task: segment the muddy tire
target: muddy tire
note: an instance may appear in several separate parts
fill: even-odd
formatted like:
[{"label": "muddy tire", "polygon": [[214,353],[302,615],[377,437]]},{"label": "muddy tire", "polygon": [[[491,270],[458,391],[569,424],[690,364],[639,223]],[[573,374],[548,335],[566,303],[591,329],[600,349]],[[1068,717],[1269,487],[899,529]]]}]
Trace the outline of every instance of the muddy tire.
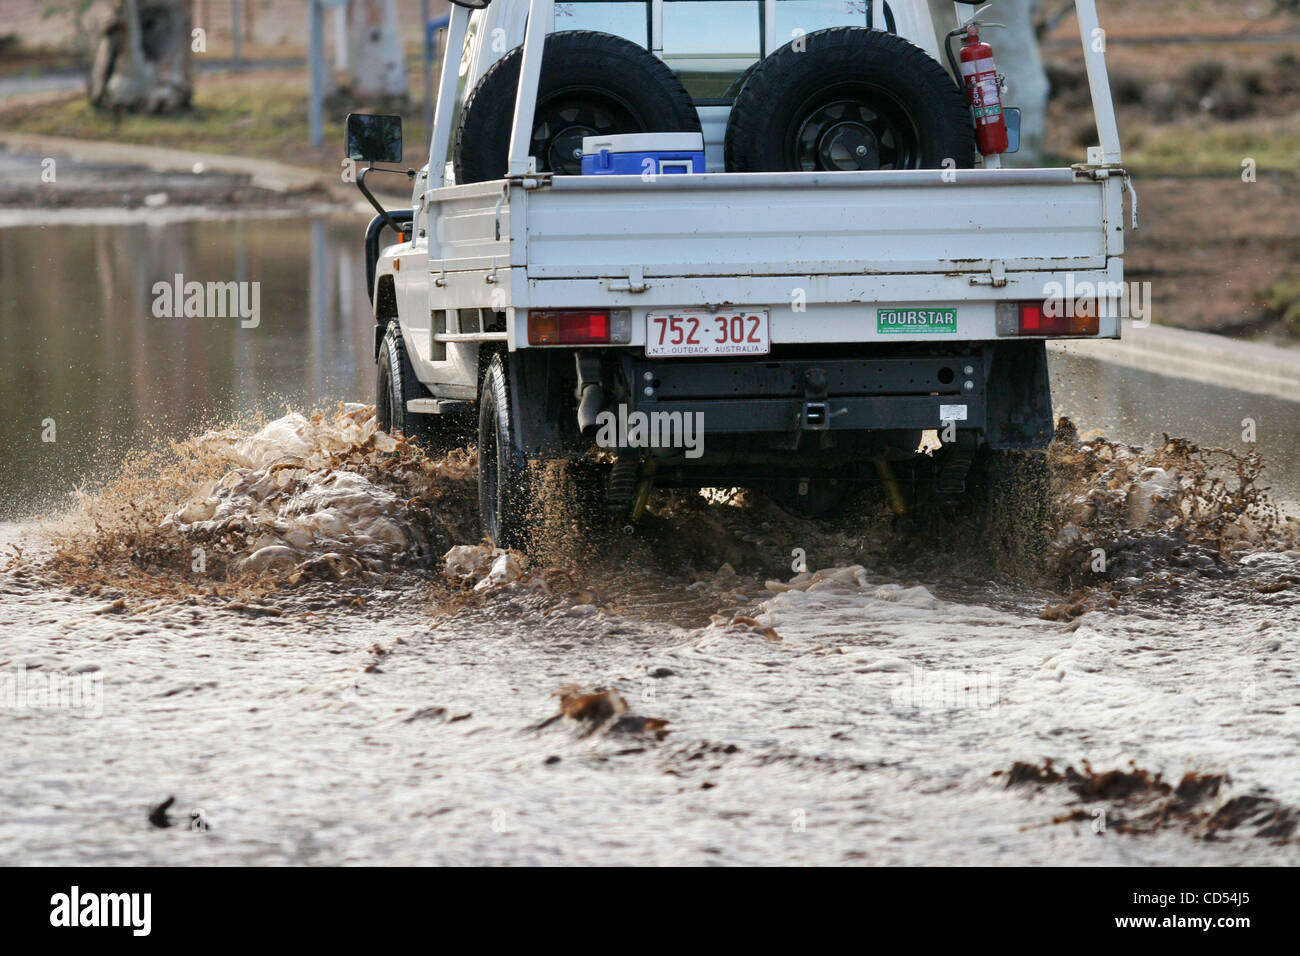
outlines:
[{"label": "muddy tire", "polygon": [[1044,452],[994,450],[986,447],[980,451],[973,463],[968,483],[970,504],[976,509],[989,553],[1009,562],[1009,569],[1037,568],[1048,544],[1050,529],[1050,487],[1047,457]]},{"label": "muddy tire", "polygon": [[[653,132],[699,132],[699,118],[689,94],[663,61],[638,45],[618,36],[592,31],[564,31],[547,36],[529,153],[538,159],[540,170],[563,174],[579,174],[582,136]],[[457,184],[501,179],[505,174],[523,49],[518,47],[505,54],[484,74],[466,101],[457,126],[453,160]]]},{"label": "muddy tire", "polygon": [[376,411],[379,427],[391,434],[400,433],[420,446],[427,454],[438,455],[467,443],[470,436],[463,420],[447,416],[412,414],[407,411],[407,401],[430,397],[429,393],[417,379],[407,353],[398,322],[389,323],[378,354],[376,385]]},{"label": "muddy tire", "polygon": [[727,128],[725,148],[726,169],[737,172],[938,169],[949,159],[957,169],[973,166],[975,146],[973,123],[964,99],[945,69],[922,49],[895,34],[859,27],[839,27],[809,33],[778,49],[759,64],[736,97]]},{"label": "muddy tire", "polygon": [[604,489],[609,470],[608,463],[589,460],[553,459],[530,463],[532,511],[529,520],[529,555],[547,565],[561,567],[584,563],[593,552],[607,542],[613,529],[603,509]]},{"label": "muddy tire", "polygon": [[533,495],[530,466],[525,456],[516,448],[506,367],[500,354],[492,357],[480,389],[478,436],[479,461],[478,480],[480,531],[498,547],[527,551],[531,543],[531,516],[533,512]]}]

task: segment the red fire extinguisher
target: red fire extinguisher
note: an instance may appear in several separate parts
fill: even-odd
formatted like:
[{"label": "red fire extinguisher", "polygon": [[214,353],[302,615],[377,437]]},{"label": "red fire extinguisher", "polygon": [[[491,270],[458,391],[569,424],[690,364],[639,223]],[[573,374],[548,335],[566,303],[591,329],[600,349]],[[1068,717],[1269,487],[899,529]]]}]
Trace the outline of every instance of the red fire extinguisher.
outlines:
[{"label": "red fire extinguisher", "polygon": [[1009,136],[1002,105],[1000,84],[993,49],[989,44],[980,40],[978,23],[969,23],[962,33],[965,40],[960,54],[961,64],[968,100],[974,112],[978,150],[982,155],[989,156],[1006,153],[1009,148]]}]

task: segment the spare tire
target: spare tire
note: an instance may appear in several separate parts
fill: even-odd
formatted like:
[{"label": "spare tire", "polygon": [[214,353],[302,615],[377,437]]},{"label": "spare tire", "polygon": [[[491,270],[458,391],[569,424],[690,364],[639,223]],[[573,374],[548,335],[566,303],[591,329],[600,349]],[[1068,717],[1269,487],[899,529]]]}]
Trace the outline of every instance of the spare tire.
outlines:
[{"label": "spare tire", "polygon": [[[546,37],[530,153],[537,158],[540,171],[577,175],[581,170],[581,142],[583,136],[654,132],[699,132],[699,118],[689,94],[662,60],[633,42],[610,34],[591,31],[566,31]],[[518,47],[505,54],[482,77],[466,101],[457,127],[453,159],[457,184],[500,179],[505,175],[523,48]]]},{"label": "spare tire", "polygon": [[737,95],[729,120],[725,143],[726,169],[736,172],[909,169],[943,168],[948,159],[952,168],[971,168],[975,151],[974,130],[969,108],[946,70],[922,49],[895,34],[859,27],[839,27],[808,33],[777,50],[759,64]]}]

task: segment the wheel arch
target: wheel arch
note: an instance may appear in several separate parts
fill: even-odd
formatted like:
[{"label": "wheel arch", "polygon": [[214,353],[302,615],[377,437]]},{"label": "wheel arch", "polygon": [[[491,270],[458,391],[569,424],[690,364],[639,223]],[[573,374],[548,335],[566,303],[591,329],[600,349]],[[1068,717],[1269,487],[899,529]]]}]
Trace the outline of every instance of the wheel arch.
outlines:
[{"label": "wheel arch", "polygon": [[508,351],[503,343],[484,343],[479,350],[478,367],[478,392],[481,400],[482,389],[487,370],[494,356],[500,356],[506,372],[508,397],[516,447],[530,459],[576,457],[581,453],[577,444],[576,405],[571,396],[576,383],[573,352],[569,350],[527,349]]}]

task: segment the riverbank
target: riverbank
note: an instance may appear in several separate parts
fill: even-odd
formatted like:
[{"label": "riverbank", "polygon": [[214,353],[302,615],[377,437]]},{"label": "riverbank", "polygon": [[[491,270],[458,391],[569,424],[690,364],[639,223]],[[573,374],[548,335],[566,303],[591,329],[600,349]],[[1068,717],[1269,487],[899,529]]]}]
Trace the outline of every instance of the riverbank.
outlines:
[{"label": "riverbank", "polygon": [[[308,77],[304,68],[261,68],[238,72],[205,73],[196,81],[192,109],[178,115],[116,114],[94,109],[81,89],[10,96],[0,101],[0,130],[65,140],[92,141],[133,146],[177,148],[202,153],[226,156],[249,162],[271,161],[314,170],[338,179],[347,107],[327,105],[323,118],[321,148],[308,147]],[[427,142],[422,105],[413,101],[403,112],[405,141],[412,159],[422,151],[419,145]],[[414,71],[408,79],[412,90],[420,89],[421,77]]]}]

